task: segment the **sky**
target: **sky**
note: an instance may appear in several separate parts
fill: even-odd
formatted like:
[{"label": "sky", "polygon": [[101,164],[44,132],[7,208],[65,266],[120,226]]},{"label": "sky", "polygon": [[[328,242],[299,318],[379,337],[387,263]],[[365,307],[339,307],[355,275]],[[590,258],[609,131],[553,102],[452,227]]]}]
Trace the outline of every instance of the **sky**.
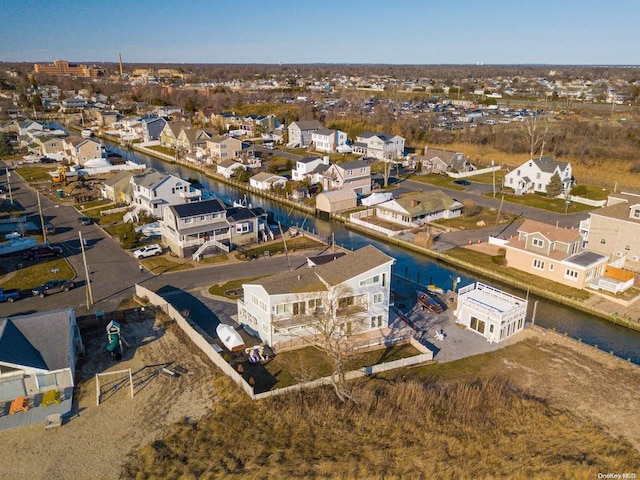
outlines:
[{"label": "sky", "polygon": [[607,2],[591,0],[459,0],[450,2],[429,0],[331,0],[290,2],[259,0],[154,0],[0,0],[0,62],[51,62],[56,59],[85,63],[116,62],[120,53],[124,63],[274,63],[468,64],[639,65],[640,59],[640,7],[636,0],[616,0]]}]

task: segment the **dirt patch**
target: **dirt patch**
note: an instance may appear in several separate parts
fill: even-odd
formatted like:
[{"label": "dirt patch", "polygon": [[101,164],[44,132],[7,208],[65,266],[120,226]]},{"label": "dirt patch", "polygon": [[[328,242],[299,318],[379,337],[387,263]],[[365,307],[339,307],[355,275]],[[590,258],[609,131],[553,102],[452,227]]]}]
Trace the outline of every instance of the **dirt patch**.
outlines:
[{"label": "dirt patch", "polygon": [[[122,323],[122,334],[132,348],[126,348],[121,362],[105,353],[106,335],[103,330],[95,330],[83,335],[87,355],[78,367],[78,385],[73,417],[59,429],[47,430],[40,424],[0,432],[0,443],[11,446],[12,461],[0,463],[0,478],[118,478],[128,453],[164,435],[168,426],[176,422],[199,418],[208,412],[215,398],[212,378],[221,374],[173,324],[165,328],[151,317]],[[103,377],[101,382],[109,383],[100,406],[96,405],[96,373],[129,369],[133,372],[134,398],[130,398],[130,389],[127,375]],[[174,371],[179,370],[184,372],[175,379],[158,373],[163,366]],[[116,391],[112,388],[114,384],[118,384]]]}]

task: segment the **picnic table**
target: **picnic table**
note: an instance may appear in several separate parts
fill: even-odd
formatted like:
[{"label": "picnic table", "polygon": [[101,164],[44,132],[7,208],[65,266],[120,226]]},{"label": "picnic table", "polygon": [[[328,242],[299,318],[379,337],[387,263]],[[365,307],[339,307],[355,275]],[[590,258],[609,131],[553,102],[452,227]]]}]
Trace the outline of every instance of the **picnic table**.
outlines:
[{"label": "picnic table", "polygon": [[14,415],[16,413],[20,411],[28,411],[29,407],[29,399],[23,396],[19,396],[11,402],[10,411],[10,415]]},{"label": "picnic table", "polygon": [[52,389],[44,393],[42,403],[42,407],[47,407],[53,404],[59,404],[61,399],[61,395],[59,390]]}]

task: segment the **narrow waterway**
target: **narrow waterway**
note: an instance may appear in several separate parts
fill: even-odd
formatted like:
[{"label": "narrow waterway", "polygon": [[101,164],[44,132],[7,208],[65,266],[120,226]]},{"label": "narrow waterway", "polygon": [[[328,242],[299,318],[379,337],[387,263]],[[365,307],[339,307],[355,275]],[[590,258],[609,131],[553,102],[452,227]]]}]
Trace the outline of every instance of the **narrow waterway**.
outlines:
[{"label": "narrow waterway", "polygon": [[[322,220],[264,198],[247,194],[243,191],[225,184],[214,181],[198,171],[181,165],[169,163],[141,153],[120,148],[117,144],[105,141],[105,145],[125,158],[186,179],[197,179],[203,187],[231,201],[245,199],[250,205],[259,206],[272,213],[275,221],[280,221],[284,226],[297,225],[328,239],[334,236],[336,244],[353,250],[370,244],[375,246],[396,259],[395,273],[415,281],[423,285],[433,283],[447,289],[452,287],[454,279],[460,277],[459,286],[467,285],[477,279],[461,272],[454,270],[431,259],[402,248],[386,244],[378,240],[348,229],[340,222]],[[536,318],[535,322],[538,326],[557,330],[590,345],[597,345],[599,349],[609,352],[640,365],[640,332],[634,331],[532,295],[530,296],[528,321],[532,318],[533,306],[537,300]],[[488,279],[486,282],[509,291],[523,297],[527,294]]]}]

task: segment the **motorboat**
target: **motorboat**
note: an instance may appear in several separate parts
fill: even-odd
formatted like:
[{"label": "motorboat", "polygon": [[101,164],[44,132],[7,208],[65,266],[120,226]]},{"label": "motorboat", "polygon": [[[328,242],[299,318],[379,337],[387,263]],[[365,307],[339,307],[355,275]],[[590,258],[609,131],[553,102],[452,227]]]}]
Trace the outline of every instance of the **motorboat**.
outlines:
[{"label": "motorboat", "polygon": [[81,136],[84,138],[91,138],[93,135],[93,131],[90,129],[83,129],[81,132]]},{"label": "motorboat", "polygon": [[416,291],[417,300],[421,305],[421,306],[425,308],[433,313],[442,313],[444,310],[441,304],[430,295],[429,293],[420,291]]},{"label": "motorboat", "polygon": [[0,255],[7,255],[17,253],[30,248],[36,246],[37,242],[36,238],[26,237],[20,237],[16,238],[14,237],[9,239],[9,241],[0,244]]},{"label": "motorboat", "polygon": [[444,294],[444,289],[433,284],[431,284],[427,286],[427,292],[433,294],[440,295]]},{"label": "motorboat", "polygon": [[233,352],[238,351],[243,351],[245,348],[245,344],[242,338],[232,325],[221,323],[216,327],[216,332],[223,344],[228,350]]}]

